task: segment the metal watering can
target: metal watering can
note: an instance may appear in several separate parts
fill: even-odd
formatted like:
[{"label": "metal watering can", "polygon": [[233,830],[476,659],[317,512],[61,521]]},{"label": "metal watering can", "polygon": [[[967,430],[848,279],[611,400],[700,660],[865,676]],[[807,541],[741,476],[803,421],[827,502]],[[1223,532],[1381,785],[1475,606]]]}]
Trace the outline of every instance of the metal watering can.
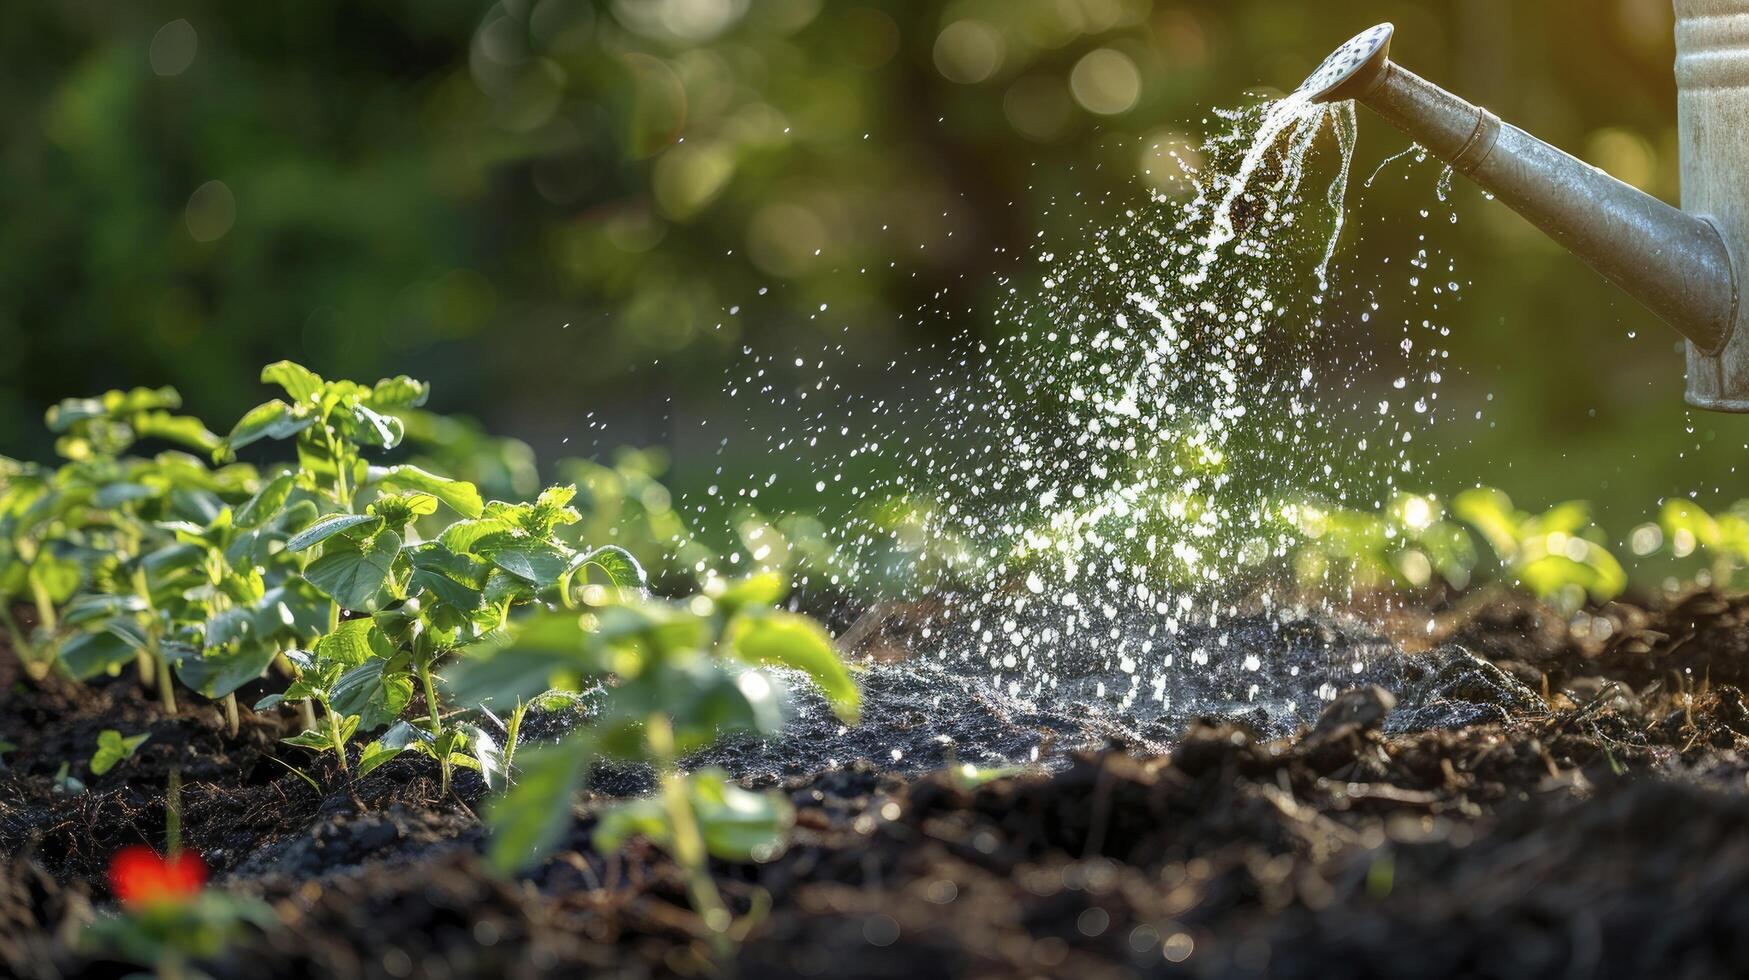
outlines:
[{"label": "metal watering can", "polygon": [[1679,210],[1563,152],[1390,61],[1391,24],[1382,24],[1358,35],[1333,53],[1298,89],[1316,103],[1355,99],[1381,116],[1569,249],[1687,338],[1687,403],[1704,409],[1749,413],[1749,312],[1739,300],[1740,263],[1749,261],[1749,0],[1676,0],[1682,204]]}]

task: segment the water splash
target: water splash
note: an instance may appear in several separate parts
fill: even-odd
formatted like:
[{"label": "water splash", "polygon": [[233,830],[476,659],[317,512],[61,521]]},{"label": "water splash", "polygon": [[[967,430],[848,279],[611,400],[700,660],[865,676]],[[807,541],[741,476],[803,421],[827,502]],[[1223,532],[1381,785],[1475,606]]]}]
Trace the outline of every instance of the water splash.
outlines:
[{"label": "water splash", "polygon": [[[1259,169],[1280,150],[1278,145],[1285,133],[1291,146],[1281,161],[1282,177],[1275,196],[1279,199],[1290,199],[1296,194],[1304,175],[1306,158],[1326,120],[1333,116],[1347,120],[1345,125],[1339,124],[1337,130],[1342,139],[1342,172],[1338,184],[1346,187],[1348,163],[1351,159],[1355,126],[1352,101],[1330,105],[1313,103],[1305,91],[1297,91],[1266,107],[1254,138],[1233,174],[1216,178],[1224,186],[1197,259],[1197,270],[1183,278],[1184,285],[1195,286],[1205,283],[1220,256],[1220,250],[1238,237],[1233,214],[1234,208],[1249,189]],[[1331,239],[1331,252],[1340,230],[1341,205],[1337,202],[1338,223]]]},{"label": "water splash", "polygon": [[[1282,577],[1314,504],[1383,508],[1400,478],[1414,472],[1413,435],[1434,417],[1443,330],[1421,311],[1405,316],[1398,352],[1340,351],[1340,331],[1327,318],[1326,298],[1344,299],[1363,322],[1383,313],[1368,282],[1341,286],[1330,274],[1345,219],[1355,137],[1353,104],[1313,105],[1298,95],[1221,117],[1231,125],[1202,146],[1206,167],[1186,167],[1187,198],[1155,193],[1093,226],[1082,241],[1036,250],[1036,285],[1007,280],[1000,340],[964,342],[933,372],[896,360],[880,395],[858,395],[822,378],[795,388],[796,420],[766,438],[770,453],[819,461],[806,479],[816,491],[841,490],[854,502],[796,577],[805,588],[872,590],[882,606],[908,610],[907,652],[978,674],[1013,697],[1064,693],[1123,712],[1185,711],[1248,704],[1303,714],[1305,689],[1329,698],[1366,667],[1360,654],[1326,664],[1330,676],[1310,685],[1305,665],[1271,662],[1231,624],[1285,621],[1304,612],[1301,592]],[[1391,397],[1368,403],[1354,385],[1355,368],[1397,356]],[[1333,134],[1337,167],[1319,193],[1307,193],[1311,157],[1325,133]],[[778,398],[771,362],[755,355],[740,390]],[[1422,247],[1405,270],[1417,292],[1432,260]],[[750,501],[777,479],[754,472],[737,492]],[[754,564],[764,560],[770,537],[747,547]]]}]

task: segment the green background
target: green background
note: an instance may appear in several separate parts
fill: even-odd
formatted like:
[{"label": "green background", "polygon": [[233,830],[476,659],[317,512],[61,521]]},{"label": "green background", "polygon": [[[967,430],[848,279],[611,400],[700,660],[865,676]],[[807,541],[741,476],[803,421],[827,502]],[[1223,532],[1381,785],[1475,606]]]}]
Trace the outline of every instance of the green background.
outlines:
[{"label": "green background", "polygon": [[[1157,188],[1166,151],[1198,141],[1215,109],[1291,88],[1344,38],[1382,19],[1397,23],[1399,61],[1668,201],[1678,194],[1671,11],[1667,0],[1473,0],[1433,3],[1278,0],[642,0],[135,2],[63,1],[13,5],[0,52],[0,452],[45,456],[41,410],[58,397],[125,385],[170,383],[218,430],[259,399],[258,366],[288,356],[332,377],[410,373],[435,383],[434,407],[474,415],[550,457],[626,444],[672,444],[681,485],[703,484],[719,460],[687,441],[697,419],[758,412],[721,394],[744,345],[769,353],[842,346],[845,361],[943,358],[931,344],[964,332],[998,335],[1004,274],[1022,272],[1037,235],[1063,242]],[[1421,235],[1455,263],[1464,301],[1441,312],[1453,330],[1441,424],[1423,438],[1423,485],[1445,491],[1486,480],[1530,505],[1589,496],[1616,535],[1652,514],[1661,495],[1694,490],[1708,507],[1740,496],[1736,470],[1749,422],[1686,410],[1675,336],[1504,208],[1460,187],[1446,206],[1435,198],[1436,166],[1397,166],[1362,194],[1337,260],[1372,277],[1382,256],[1411,257]],[[1330,318],[1332,359],[1397,343],[1388,326],[1361,324],[1337,305]],[[1357,173],[1362,178],[1405,140],[1363,112]],[[872,391],[895,383],[879,371],[835,375]]]}]

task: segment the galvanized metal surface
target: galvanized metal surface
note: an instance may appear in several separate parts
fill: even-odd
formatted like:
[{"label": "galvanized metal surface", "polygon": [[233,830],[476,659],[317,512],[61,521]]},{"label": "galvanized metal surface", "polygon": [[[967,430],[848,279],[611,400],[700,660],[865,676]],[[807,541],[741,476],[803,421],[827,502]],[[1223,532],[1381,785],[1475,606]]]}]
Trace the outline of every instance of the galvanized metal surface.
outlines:
[{"label": "galvanized metal surface", "polygon": [[1749,0],[1677,0],[1679,116],[1682,145],[1683,209],[1677,209],[1600,171],[1390,61],[1391,25],[1375,27],[1345,44],[1300,87],[1316,102],[1355,98],[1552,236],[1688,338],[1688,402],[1713,410],[1749,412],[1749,313],[1740,302],[1736,257],[1749,254]]}]

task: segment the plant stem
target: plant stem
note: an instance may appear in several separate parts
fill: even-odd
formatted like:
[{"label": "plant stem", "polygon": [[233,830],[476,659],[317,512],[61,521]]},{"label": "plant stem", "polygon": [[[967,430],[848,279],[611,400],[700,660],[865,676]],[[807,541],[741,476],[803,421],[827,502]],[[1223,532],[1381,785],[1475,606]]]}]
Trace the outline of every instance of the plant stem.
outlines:
[{"label": "plant stem", "polygon": [[163,653],[160,642],[161,626],[156,608],[153,604],[148,581],[143,566],[134,570],[133,581],[136,593],[143,601],[148,619],[143,628],[146,635],[147,653],[155,663],[160,702],[166,714],[175,715],[177,708],[169,664]]},{"label": "plant stem", "polygon": [[176,715],[177,707],[169,662],[164,656],[159,646],[158,640],[155,634],[149,639],[153,657],[156,663],[160,702],[164,711],[171,715]]},{"label": "plant stem", "polygon": [[430,657],[416,655],[415,660],[429,714],[430,728],[439,755],[440,773],[440,796],[447,796],[450,790],[451,780],[451,764],[448,758],[448,747],[442,744],[442,721],[430,667]]},{"label": "plant stem", "polygon": [[341,771],[350,778],[350,767],[338,715],[333,709],[325,704],[324,711],[329,725],[330,739],[338,757]]},{"label": "plant stem", "polygon": [[178,854],[182,846],[182,774],[179,766],[169,770],[166,799],[166,853],[171,856]]},{"label": "plant stem", "polygon": [[55,612],[54,606],[46,590],[34,576],[30,576],[29,581],[32,597],[38,615],[40,627],[52,633],[58,628],[58,618]]},{"label": "plant stem", "polygon": [[336,498],[345,510],[351,512],[353,495],[349,487],[347,478],[348,462],[340,448],[339,441],[333,437],[331,433],[325,439],[335,470],[335,484]]},{"label": "plant stem", "polygon": [[684,777],[679,773],[675,758],[672,723],[666,714],[658,712],[651,715],[646,725],[648,742],[660,773],[661,790],[673,837],[672,855],[687,875],[689,893],[694,907],[712,934],[712,947],[719,959],[726,958],[734,951],[728,932],[732,924],[732,918],[709,871],[706,846],[689,799]]},{"label": "plant stem", "polygon": [[510,783],[514,757],[518,741],[520,726],[529,704],[520,700],[511,713],[506,728],[506,747],[504,753],[503,762],[506,784]]},{"label": "plant stem", "polygon": [[224,699],[224,707],[229,733],[233,738],[238,735],[240,728],[240,720],[237,699],[234,691],[226,695]]}]

